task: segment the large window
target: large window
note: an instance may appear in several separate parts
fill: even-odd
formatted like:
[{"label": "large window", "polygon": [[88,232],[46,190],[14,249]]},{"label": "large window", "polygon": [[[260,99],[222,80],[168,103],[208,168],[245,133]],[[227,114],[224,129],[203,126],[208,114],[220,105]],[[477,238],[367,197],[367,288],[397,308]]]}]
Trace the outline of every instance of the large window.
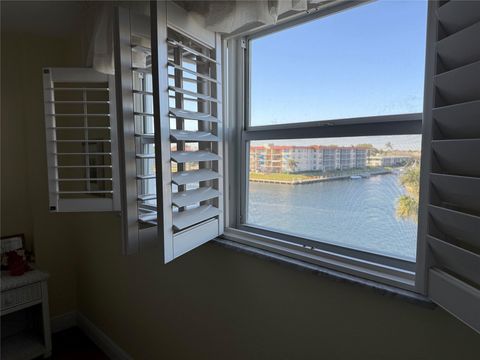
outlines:
[{"label": "large window", "polygon": [[245,231],[262,239],[277,239],[282,244],[291,244],[296,255],[300,249],[307,251],[309,260],[316,250],[327,256],[340,256],[343,261],[354,262],[354,268],[378,263],[384,269],[398,268],[405,272],[394,274],[403,277],[405,273],[413,285],[417,246],[421,142],[426,36],[426,2],[403,2],[378,1],[348,8],[304,23],[281,26],[277,32],[267,29],[245,37],[246,55],[242,63],[245,88],[238,101],[243,104],[244,124],[241,128],[239,163],[243,164],[238,191],[239,211],[235,213],[237,230]]}]

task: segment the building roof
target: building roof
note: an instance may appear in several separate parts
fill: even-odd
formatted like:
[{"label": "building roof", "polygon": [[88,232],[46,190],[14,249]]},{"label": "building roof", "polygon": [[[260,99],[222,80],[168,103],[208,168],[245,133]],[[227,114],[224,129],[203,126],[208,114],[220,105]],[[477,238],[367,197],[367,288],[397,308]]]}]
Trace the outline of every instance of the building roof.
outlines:
[{"label": "building roof", "polygon": [[363,150],[367,150],[370,148],[363,146],[347,146],[327,145],[329,146],[321,145],[298,146],[292,145],[278,145],[268,144],[270,145],[251,146],[251,150],[266,150],[268,149],[277,151],[286,150],[302,149],[303,150],[319,150],[348,149]]}]

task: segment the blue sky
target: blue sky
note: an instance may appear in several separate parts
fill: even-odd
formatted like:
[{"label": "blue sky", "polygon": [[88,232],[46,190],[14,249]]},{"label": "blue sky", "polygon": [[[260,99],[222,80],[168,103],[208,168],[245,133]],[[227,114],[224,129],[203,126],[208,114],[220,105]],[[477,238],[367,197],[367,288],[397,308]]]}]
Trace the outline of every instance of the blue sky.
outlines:
[{"label": "blue sky", "polygon": [[380,0],[257,39],[251,42],[251,125],[261,125],[404,113],[422,112],[425,52],[427,1],[390,1]]}]

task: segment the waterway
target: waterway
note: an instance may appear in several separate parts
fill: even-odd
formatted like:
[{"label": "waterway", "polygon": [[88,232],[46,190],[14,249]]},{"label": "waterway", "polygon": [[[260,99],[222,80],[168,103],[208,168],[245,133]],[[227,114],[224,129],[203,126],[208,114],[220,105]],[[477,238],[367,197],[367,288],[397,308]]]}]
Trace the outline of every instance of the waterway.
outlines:
[{"label": "waterway", "polygon": [[277,231],[286,232],[316,240],[355,248],[366,251],[414,261],[416,252],[417,225],[414,221],[399,219],[395,213],[396,202],[405,191],[400,183],[397,174],[377,175],[369,178],[341,180],[298,185],[269,184],[249,182],[249,193],[247,223],[254,224],[273,229]]}]

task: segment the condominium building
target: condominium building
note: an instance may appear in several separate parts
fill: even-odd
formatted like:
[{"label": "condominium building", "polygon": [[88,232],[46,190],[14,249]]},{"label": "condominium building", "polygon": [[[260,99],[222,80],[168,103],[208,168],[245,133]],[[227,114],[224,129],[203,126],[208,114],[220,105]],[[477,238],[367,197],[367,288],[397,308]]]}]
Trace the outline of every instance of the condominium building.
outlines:
[{"label": "condominium building", "polygon": [[368,165],[371,166],[392,167],[406,165],[408,162],[412,160],[412,157],[408,156],[377,156],[373,157],[368,158]]},{"label": "condominium building", "polygon": [[289,173],[311,171],[328,171],[349,169],[356,168],[365,168],[367,164],[368,149],[363,147],[355,147],[323,146],[319,145],[303,146],[282,146],[270,144],[261,146],[252,146],[250,149],[250,171],[254,172],[277,173]]}]

